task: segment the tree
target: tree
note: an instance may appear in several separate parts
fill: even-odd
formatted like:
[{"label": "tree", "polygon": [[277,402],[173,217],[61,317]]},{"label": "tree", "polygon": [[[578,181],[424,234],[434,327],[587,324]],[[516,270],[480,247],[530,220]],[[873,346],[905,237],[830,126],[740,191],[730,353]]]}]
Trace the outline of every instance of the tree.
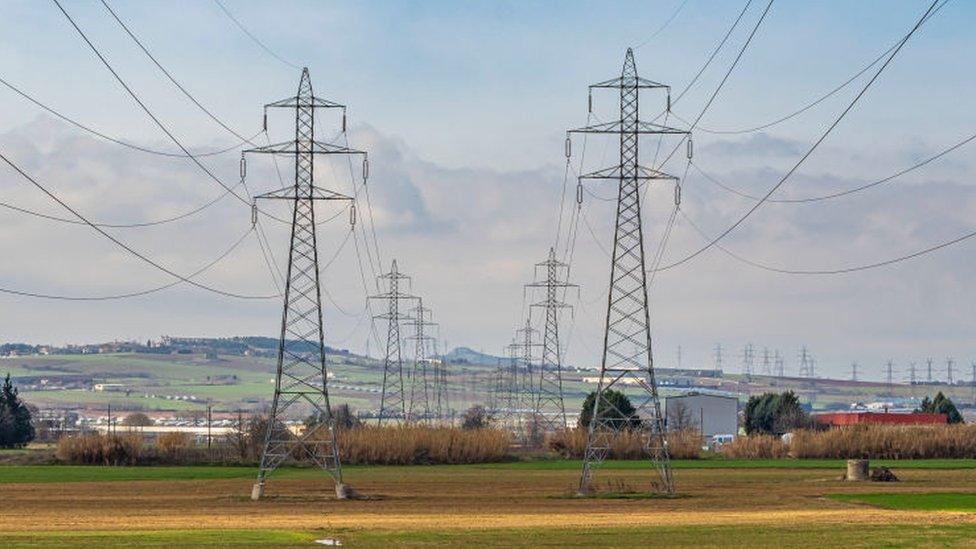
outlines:
[{"label": "tree", "polygon": [[127,426],[152,426],[154,423],[150,417],[144,413],[140,412],[136,412],[126,416],[122,421],[122,425]]},{"label": "tree", "polygon": [[462,414],[461,421],[461,428],[465,430],[473,430],[486,428],[490,426],[492,419],[491,415],[485,407],[480,405],[476,405],[469,408]]},{"label": "tree", "polygon": [[679,400],[671,400],[667,408],[666,418],[667,420],[667,428],[671,431],[682,431],[700,428],[699,421],[694,416],[690,407],[685,403]]},{"label": "tree", "polygon": [[[641,422],[636,410],[627,396],[620,392],[609,389],[603,391],[601,405],[599,409],[600,418],[615,430],[621,430],[625,428],[640,428]],[[583,403],[578,424],[581,427],[588,428],[593,416],[594,402],[596,398],[596,390],[587,396]]]},{"label": "tree", "polygon": [[3,386],[0,390],[0,447],[5,448],[19,447],[25,445],[34,439],[36,432],[31,420],[31,413],[29,409],[19,398],[17,389],[13,386],[8,372],[5,379]]},{"label": "tree", "polygon": [[803,409],[796,395],[791,390],[781,394],[767,393],[751,397],[746,405],[744,414],[745,420],[745,429],[748,435],[758,433],[779,435],[798,428],[810,426],[810,419]]},{"label": "tree", "polygon": [[937,394],[934,399],[924,398],[921,404],[921,408],[915,412],[945,414],[947,417],[947,423],[952,424],[963,423],[963,419],[953,402],[940,391]]}]

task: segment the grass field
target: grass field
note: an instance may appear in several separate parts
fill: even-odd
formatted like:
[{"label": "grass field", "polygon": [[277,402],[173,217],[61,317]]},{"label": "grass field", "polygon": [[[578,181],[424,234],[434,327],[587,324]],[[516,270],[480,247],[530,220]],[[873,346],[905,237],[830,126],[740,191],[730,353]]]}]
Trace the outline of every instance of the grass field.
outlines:
[{"label": "grass field", "polygon": [[[364,499],[335,501],[329,481],[317,470],[294,468],[280,470],[268,481],[266,499],[253,503],[248,497],[256,470],[245,467],[130,467],[116,468],[45,466],[0,467],[0,492],[5,496],[0,526],[5,546],[167,547],[172,546],[312,546],[315,539],[337,539],[349,547],[432,546],[589,546],[807,547],[811,545],[863,547],[976,547],[976,461],[931,460],[887,463],[903,481],[895,483],[850,483],[839,480],[844,468],[840,460],[743,462],[732,460],[676,461],[675,473],[679,498],[573,498],[580,463],[560,460],[462,466],[346,467],[345,478]],[[598,486],[629,490],[645,490],[652,475],[638,462],[609,462],[599,471]]]}]

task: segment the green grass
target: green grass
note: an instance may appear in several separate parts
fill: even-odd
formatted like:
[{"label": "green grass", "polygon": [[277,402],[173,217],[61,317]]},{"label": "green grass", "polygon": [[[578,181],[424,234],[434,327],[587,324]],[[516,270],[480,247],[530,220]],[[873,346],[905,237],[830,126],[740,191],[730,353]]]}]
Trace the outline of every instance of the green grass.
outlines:
[{"label": "green grass", "polygon": [[[67,482],[95,482],[149,480],[192,480],[249,478],[255,475],[257,467],[245,466],[148,466],[126,467],[57,465],[0,466],[0,483]],[[582,462],[574,460],[540,460],[487,464],[457,465],[381,466],[343,466],[344,471],[386,470],[401,471],[406,475],[411,470],[433,471],[439,469],[447,473],[464,470],[546,470],[559,471],[580,469]],[[739,460],[707,459],[703,460],[677,460],[672,462],[675,469],[825,469],[840,471],[846,466],[844,460]],[[897,469],[976,469],[976,460],[905,460],[876,462]],[[321,474],[317,469],[303,467],[284,467],[274,474],[283,478],[313,478]],[[606,470],[638,470],[648,468],[648,463],[641,461],[607,461],[601,467]]]},{"label": "green grass", "polygon": [[826,496],[831,499],[853,503],[860,503],[895,510],[953,511],[966,512],[976,512],[976,493],[877,493],[875,494],[833,494]]},{"label": "green grass", "polygon": [[368,528],[318,531],[252,530],[176,530],[17,532],[4,534],[4,547],[179,547],[192,546],[281,547],[312,546],[314,539],[330,538],[340,540],[344,546],[381,548],[398,547],[500,547],[635,546],[756,547],[808,547],[812,544],[852,547],[955,547],[970,546],[976,534],[976,524],[928,525],[861,525],[851,526],[790,524],[786,525],[752,525],[673,527],[666,526],[578,528],[504,528],[457,530],[372,530]]}]

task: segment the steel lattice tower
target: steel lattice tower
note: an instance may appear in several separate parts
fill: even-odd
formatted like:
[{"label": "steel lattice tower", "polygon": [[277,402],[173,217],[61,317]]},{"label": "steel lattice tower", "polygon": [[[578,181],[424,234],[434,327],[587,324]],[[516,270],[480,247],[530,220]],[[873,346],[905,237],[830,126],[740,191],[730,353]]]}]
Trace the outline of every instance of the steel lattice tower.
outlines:
[{"label": "steel lattice tower", "polygon": [[[251,149],[244,153],[260,153],[295,157],[295,185],[261,195],[256,198],[287,200],[292,203],[292,220],[287,274],[277,362],[275,392],[257,481],[252,492],[253,500],[262,497],[266,477],[288,458],[308,458],[334,477],[337,497],[345,497],[334,424],[329,402],[322,311],[314,202],[321,200],[352,200],[346,196],[314,186],[314,155],[345,155],[366,153],[314,140],[315,108],[342,109],[345,120],[345,106],[314,97],[307,68],[303,69],[297,95],[265,105],[265,128],[268,107],[295,109],[295,140]],[[308,407],[319,420],[298,437],[291,433],[284,424],[293,411],[307,413]]]},{"label": "steel lattice tower", "polygon": [[401,291],[400,285],[401,281],[409,281],[409,277],[399,272],[396,259],[392,261],[391,271],[377,277],[382,281],[386,281],[387,293],[370,296],[370,299],[386,300],[387,304],[387,312],[374,318],[388,321],[388,324],[381,404],[377,423],[382,424],[385,419],[405,419],[407,410],[406,406],[407,402],[404,385],[402,349],[400,328],[402,321],[414,320],[409,316],[401,312],[401,302],[416,299],[416,297]]},{"label": "steel lattice tower", "polygon": [[428,335],[427,328],[437,325],[432,320],[431,310],[423,306],[423,301],[419,300],[418,306],[412,310],[412,320],[410,324],[414,330],[413,334],[406,338],[414,342],[415,346],[412,375],[410,377],[410,397],[408,409],[408,419],[428,421],[432,418],[431,400],[431,373],[428,368],[431,364],[428,349],[435,337]]},{"label": "steel lattice tower", "polygon": [[607,457],[613,433],[624,425],[629,425],[634,418],[629,418],[621,426],[618,414],[606,414],[611,405],[604,395],[607,390],[633,381],[642,390],[644,398],[635,408],[645,430],[645,448],[660,477],[660,489],[670,494],[674,488],[664,429],[664,423],[654,372],[647,290],[647,268],[645,260],[641,211],[641,183],[653,180],[677,180],[672,176],[639,164],[639,139],[641,135],[674,135],[687,136],[689,132],[639,120],[639,99],[641,90],[651,89],[670,90],[668,86],[639,77],[637,73],[632,50],[628,48],[620,77],[590,86],[590,93],[595,88],[619,90],[620,119],[575,130],[569,133],[615,134],[619,136],[620,160],[618,165],[592,172],[581,178],[618,181],[618,192],[613,250],[601,370],[587,443],[579,488],[582,494],[590,490],[595,468]]},{"label": "steel lattice tower", "polygon": [[537,404],[539,395],[535,380],[534,367],[536,359],[535,349],[540,347],[544,344],[538,342],[538,331],[531,326],[531,319],[526,317],[525,326],[516,330],[516,335],[512,346],[517,357],[517,364],[520,364],[518,388],[518,406],[524,421],[526,416],[534,412]]},{"label": "steel lattice tower", "polygon": [[448,393],[447,368],[447,362],[442,359],[434,364],[434,373],[435,381],[434,385],[435,403],[435,413],[439,420],[449,420],[451,417],[451,411]]},{"label": "steel lattice tower", "polygon": [[556,259],[555,248],[550,248],[547,260],[536,265],[536,269],[545,268],[545,280],[526,285],[527,288],[543,288],[546,296],[543,301],[532,304],[531,307],[543,308],[545,312],[545,324],[543,332],[542,352],[534,413],[541,420],[543,429],[548,432],[566,428],[567,422],[564,401],[562,377],[562,366],[558,326],[560,309],[571,307],[559,299],[559,291],[578,286],[567,281],[569,265]]}]

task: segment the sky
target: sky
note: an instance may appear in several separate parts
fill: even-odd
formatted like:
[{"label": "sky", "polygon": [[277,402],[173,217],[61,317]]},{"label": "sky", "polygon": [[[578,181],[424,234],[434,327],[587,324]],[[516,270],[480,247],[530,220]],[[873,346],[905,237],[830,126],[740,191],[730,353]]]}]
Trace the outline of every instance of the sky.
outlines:
[{"label": "sky", "polygon": [[[641,2],[221,2],[268,51],[237,27],[216,2],[106,2],[167,70],[224,123],[247,137],[261,132],[262,105],[295,93],[301,67],[308,66],[316,95],[348,105],[348,141],[370,154],[369,201],[359,199],[356,232],[350,233],[347,211],[321,209],[336,219],[320,227],[327,344],[376,355],[386,328],[379,322],[372,333],[366,294],[377,292],[373,278],[395,258],[439,323],[441,343],[500,354],[538,297],[522,289],[552,245],[572,260],[571,280],[581,286],[560,326],[566,363],[589,366],[599,363],[613,225],[613,187],[588,181],[579,217],[574,215],[575,172],[613,165],[617,151],[612,139],[574,139],[570,171],[564,156],[565,130],[587,124],[587,85],[618,76],[626,47],[634,47],[639,74],[683,91],[714,50],[747,2],[688,0]],[[725,370],[740,371],[745,344],[783,354],[787,373],[796,373],[798,349],[807,345],[822,375],[845,377],[856,360],[862,376],[880,379],[884,362],[893,359],[898,378],[931,356],[944,378],[946,357],[955,359],[956,375],[967,379],[974,359],[976,239],[894,265],[843,275],[788,275],[760,269],[730,255],[786,270],[832,270],[906,255],[971,232],[976,214],[972,143],[912,172],[862,192],[813,203],[766,203],[714,248],[655,277],[650,292],[656,363],[681,366],[712,367],[717,343],[723,346]],[[662,168],[682,178],[682,205],[663,253],[664,265],[683,258],[734,223],[756,202],[722,189],[702,174],[746,195],[763,195],[797,163],[868,81],[878,64],[827,99],[782,123],[747,133],[713,133],[764,126],[811,103],[855,75],[904,36],[928,6],[927,2],[776,1],[694,131],[694,165],[679,154]],[[861,186],[908,168],[975,133],[976,111],[967,100],[976,92],[971,66],[973,4],[952,0],[921,27],[840,123],[773,196],[784,199],[818,196]],[[221,197],[222,189],[187,158],[157,156],[123,147],[73,127],[0,84],[0,151],[86,216],[106,223],[129,223],[175,216]],[[171,153],[178,149],[112,78],[53,2],[0,0],[0,77],[51,108],[112,138]],[[232,299],[181,285],[144,296],[114,301],[67,302],[0,294],[0,340],[58,344],[177,336],[275,335],[280,321],[280,299]],[[131,292],[168,284],[174,279],[134,258],[86,226],[50,221],[0,207],[0,288],[82,297]],[[160,226],[106,231],[178,273],[193,273],[244,239],[198,281],[252,297],[277,293],[244,204],[225,196],[197,214]],[[230,149],[199,160],[227,185],[239,182],[240,141],[212,121],[173,86],[127,36],[100,1],[63,1],[65,9],[166,128],[195,153]],[[767,2],[755,0],[703,75],[673,107],[672,125],[685,128],[700,114],[748,38]],[[654,258],[673,207],[674,185],[657,182],[643,201],[647,258]],[[71,216],[7,166],[0,166],[0,201],[56,216]],[[317,166],[317,183],[346,194],[361,193],[361,167],[323,160]],[[251,158],[247,186],[255,194],[281,186],[269,158]],[[286,259],[287,227],[267,218],[262,224],[278,264]],[[294,129],[288,114],[272,113],[266,140],[284,141]],[[594,94],[593,121],[613,119],[616,100],[607,92]],[[665,108],[663,92],[644,92],[641,113],[650,120]],[[316,122],[320,139],[335,139],[340,119],[326,113]],[[642,162],[653,164],[658,141],[649,137],[641,143]],[[269,212],[286,217],[281,205],[268,205]]]}]

